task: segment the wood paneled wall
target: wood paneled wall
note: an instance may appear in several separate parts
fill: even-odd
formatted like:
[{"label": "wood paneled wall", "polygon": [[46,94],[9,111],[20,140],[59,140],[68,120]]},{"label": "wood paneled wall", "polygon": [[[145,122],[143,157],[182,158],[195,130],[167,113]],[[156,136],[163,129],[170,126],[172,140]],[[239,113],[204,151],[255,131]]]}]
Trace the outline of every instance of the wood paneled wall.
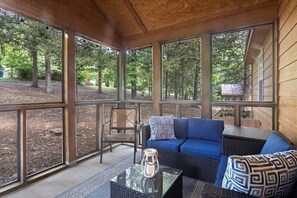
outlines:
[{"label": "wood paneled wall", "polygon": [[279,20],[279,35],[278,44],[279,52],[278,56],[279,60],[278,67],[278,118],[279,130],[284,134],[297,145],[297,35],[297,0],[279,0],[278,14]]},{"label": "wood paneled wall", "polygon": [[254,101],[258,101],[259,97],[258,95],[259,91],[258,80],[258,62],[256,61],[254,61],[252,65],[252,100]]},{"label": "wood paneled wall", "polygon": [[264,43],[264,55],[263,82],[263,89],[264,89],[263,93],[264,101],[273,101],[273,43],[272,45],[273,38],[272,31],[270,31]]},{"label": "wood paneled wall", "polygon": [[115,30],[108,22],[103,15],[101,15],[95,5],[90,3],[90,1],[70,0],[4,0],[0,2],[0,7],[8,10],[45,23],[62,29],[64,30],[68,29],[87,38],[93,38],[91,39],[100,43],[108,45],[118,49],[121,48],[121,38]]},{"label": "wood paneled wall", "polygon": [[[273,56],[272,35],[272,29],[268,34],[262,46],[263,48],[263,101],[273,101]],[[261,121],[261,125],[263,128],[272,129],[272,109],[270,108],[264,108],[255,107],[253,110],[254,119],[258,119]],[[252,84],[253,90],[252,88],[253,101],[258,101],[259,99],[259,92],[258,71],[258,60],[255,60],[252,65],[253,69],[253,80]]]}]

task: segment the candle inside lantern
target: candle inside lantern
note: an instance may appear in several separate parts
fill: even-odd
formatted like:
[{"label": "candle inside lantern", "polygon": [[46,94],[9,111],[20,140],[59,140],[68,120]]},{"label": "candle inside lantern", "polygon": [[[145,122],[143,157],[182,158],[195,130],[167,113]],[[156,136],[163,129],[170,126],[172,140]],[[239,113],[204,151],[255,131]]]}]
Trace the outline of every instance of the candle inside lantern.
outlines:
[{"label": "candle inside lantern", "polygon": [[147,163],[146,170],[146,174],[150,176],[153,175],[154,175],[155,169],[154,165],[155,167],[154,163],[153,165],[148,165]]}]

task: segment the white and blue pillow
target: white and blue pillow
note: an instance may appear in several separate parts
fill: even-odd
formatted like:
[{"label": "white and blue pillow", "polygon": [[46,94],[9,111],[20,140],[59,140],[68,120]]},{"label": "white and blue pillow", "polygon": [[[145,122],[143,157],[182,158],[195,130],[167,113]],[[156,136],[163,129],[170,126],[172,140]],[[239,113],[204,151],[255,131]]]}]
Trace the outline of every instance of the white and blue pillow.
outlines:
[{"label": "white and blue pillow", "polygon": [[231,190],[237,191],[257,197],[288,197],[291,195],[296,183],[297,179],[297,150],[291,150],[287,151],[279,152],[272,154],[261,154],[257,155],[235,156],[231,156],[228,158],[228,162],[226,170],[222,184],[222,187]]}]

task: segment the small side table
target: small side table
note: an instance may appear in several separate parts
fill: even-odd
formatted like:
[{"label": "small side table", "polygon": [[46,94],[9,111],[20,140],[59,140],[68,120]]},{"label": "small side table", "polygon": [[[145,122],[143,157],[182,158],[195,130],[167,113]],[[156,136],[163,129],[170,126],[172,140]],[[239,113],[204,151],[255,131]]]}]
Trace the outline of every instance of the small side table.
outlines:
[{"label": "small side table", "polygon": [[224,128],[223,135],[223,154],[228,156],[233,155],[242,155],[259,154],[262,148],[269,136],[272,131],[273,130],[244,127],[239,127],[228,125]]},{"label": "small side table", "polygon": [[157,174],[152,178],[147,178],[143,176],[140,164],[134,164],[123,172],[110,180],[110,192],[111,198],[128,198],[143,197],[160,198],[171,198],[173,197],[178,198],[182,198],[182,187],[183,189],[182,180],[182,170],[172,168],[163,166],[161,166]]}]

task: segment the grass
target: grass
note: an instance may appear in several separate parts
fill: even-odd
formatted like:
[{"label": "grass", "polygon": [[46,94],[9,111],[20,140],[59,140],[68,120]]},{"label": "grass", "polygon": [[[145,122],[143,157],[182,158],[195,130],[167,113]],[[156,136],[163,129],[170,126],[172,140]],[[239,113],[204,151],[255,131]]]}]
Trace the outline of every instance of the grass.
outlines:
[{"label": "grass", "polygon": [[[111,87],[102,86],[102,91],[105,92],[109,93],[113,93],[117,91],[117,88]],[[99,86],[94,85],[96,86],[86,86],[89,87],[93,90],[97,91],[98,87]]]}]

